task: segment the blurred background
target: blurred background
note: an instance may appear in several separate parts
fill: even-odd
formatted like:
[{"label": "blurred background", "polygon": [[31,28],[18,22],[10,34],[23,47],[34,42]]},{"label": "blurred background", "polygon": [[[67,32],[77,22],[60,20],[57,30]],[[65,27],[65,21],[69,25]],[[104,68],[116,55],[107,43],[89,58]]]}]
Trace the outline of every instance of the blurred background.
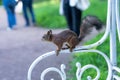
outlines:
[{"label": "blurred background", "polygon": [[[37,24],[43,27],[52,28],[65,28],[66,24],[64,17],[59,15],[59,4],[60,0],[34,0],[34,9],[37,20]],[[107,5],[107,1],[105,0],[100,0],[94,1],[96,0],[90,0],[91,4],[90,8],[84,11],[83,13],[83,17],[89,14],[90,15],[95,15],[99,17],[105,24],[106,20],[106,15]],[[1,0],[0,0],[0,4],[2,3]],[[18,5],[20,6],[19,3]],[[19,11],[21,10],[16,10]],[[55,16],[52,16],[53,15]]]},{"label": "blurred background", "polygon": [[[23,29],[23,28],[13,32],[9,32],[1,31],[0,29],[0,39],[1,37],[0,44],[2,45],[0,48],[0,57],[1,55],[0,62],[0,80],[26,80],[27,74],[28,69],[31,64],[36,58],[44,53],[54,50],[55,50],[55,46],[53,44],[49,43],[45,43],[41,41],[41,37],[47,30],[51,29],[55,32],[59,32],[65,29],[66,29],[66,21],[64,17],[59,14],[59,8],[60,0],[34,0],[34,4],[33,4],[36,20],[36,27],[32,27],[28,29]],[[75,74],[76,70],[75,63],[79,61],[82,65],[83,66],[87,64],[93,64],[97,66],[97,67],[101,69],[101,76],[99,80],[106,80],[107,74],[107,65],[105,61],[100,55],[88,53],[80,53],[76,54],[59,55],[61,56],[59,57],[54,56],[43,62],[36,67],[34,72],[33,73],[33,80],[38,80],[39,78],[40,72],[38,72],[43,70],[43,68],[40,69],[41,66],[45,68],[48,67],[49,64],[55,65],[59,68],[60,64],[65,62],[69,67],[67,74],[69,76],[68,80],[76,80]],[[104,25],[106,25],[107,5],[107,0],[90,0],[91,5],[90,6],[87,10],[83,11],[82,18],[87,15],[94,15],[98,17],[102,21]],[[23,27],[24,23],[23,22],[24,21],[22,17],[22,5],[23,4],[19,3],[16,8],[18,22],[18,26]],[[103,44],[99,46],[94,48],[102,51],[108,56],[109,56],[109,37]],[[101,33],[91,40],[84,43],[84,45],[87,45],[93,43],[97,41],[103,36],[104,32]],[[93,77],[97,76],[96,75],[96,71],[92,69],[87,71],[86,71],[84,75],[82,80],[86,80],[86,76],[89,75],[90,75]],[[7,23],[2,19],[7,17],[2,17],[2,14],[0,14],[0,18],[1,20],[0,24],[5,23],[3,26],[3,27],[7,26]],[[120,49],[117,49],[118,55],[118,65],[120,68]],[[59,80],[58,77],[52,74],[49,76],[53,76],[56,77],[56,80]],[[2,0],[0,0],[0,6],[2,6]],[[70,55],[73,58],[66,58]],[[118,43],[116,47],[120,47],[120,46]],[[3,8],[0,12],[4,11]],[[93,36],[95,35],[93,34],[92,34]],[[119,43],[118,41],[116,42]],[[21,68],[22,66],[22,70]]]}]

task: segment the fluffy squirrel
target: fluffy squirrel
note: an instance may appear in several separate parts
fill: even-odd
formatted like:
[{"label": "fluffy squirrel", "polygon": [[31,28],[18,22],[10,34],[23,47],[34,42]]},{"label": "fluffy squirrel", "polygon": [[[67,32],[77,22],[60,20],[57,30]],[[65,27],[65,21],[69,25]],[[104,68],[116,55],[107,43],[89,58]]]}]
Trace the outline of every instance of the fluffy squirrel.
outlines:
[{"label": "fluffy squirrel", "polygon": [[103,24],[102,23],[100,19],[99,19],[95,16],[87,16],[83,18],[80,28],[80,34],[78,37],[76,33],[70,30],[65,30],[57,34],[53,34],[52,31],[53,30],[49,30],[46,34],[44,34],[42,38],[43,40],[53,42],[58,48],[56,51],[56,56],[60,55],[59,54],[60,49],[61,50],[64,43],[68,43],[65,45],[70,49],[71,53],[72,51],[76,46],[77,45],[78,45],[85,36],[91,32],[92,27],[94,27],[97,29],[95,30],[100,30],[101,29]]}]

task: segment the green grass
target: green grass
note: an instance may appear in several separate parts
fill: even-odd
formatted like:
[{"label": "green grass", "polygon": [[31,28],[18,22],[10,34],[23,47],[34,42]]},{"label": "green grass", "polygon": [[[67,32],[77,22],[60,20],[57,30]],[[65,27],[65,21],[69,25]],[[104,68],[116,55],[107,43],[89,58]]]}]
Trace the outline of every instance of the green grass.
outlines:
[{"label": "green grass", "polygon": [[66,26],[66,22],[63,16],[60,16],[59,13],[58,9],[59,7],[58,3],[56,4],[53,2],[45,2],[41,4],[41,3],[35,5],[35,11],[37,22],[37,24],[43,27],[48,28],[56,29],[57,28],[64,28]]},{"label": "green grass", "polygon": [[[57,0],[49,0],[51,1],[46,1],[38,3],[35,3],[34,5],[35,11],[37,22],[38,25],[46,28],[50,28],[54,29],[59,28],[65,28],[66,26],[66,21],[64,17],[65,16],[60,16],[59,11],[59,1]],[[95,15],[99,17],[105,24],[106,20],[106,16],[107,12],[106,14],[107,6],[107,1],[105,0],[106,1],[96,0],[89,0],[91,1],[91,5],[90,5],[89,9],[88,9],[84,11],[83,12],[83,17],[87,15]]]},{"label": "green grass", "polygon": [[[76,80],[76,75],[75,77],[76,69],[76,65],[75,67],[76,62],[80,62],[82,66],[84,66],[88,64],[92,64],[96,66],[100,69],[101,75],[100,79],[98,80],[106,80],[106,79],[108,72],[107,73],[108,69],[107,71],[107,65],[103,57],[102,56],[95,53],[90,53],[86,52],[88,53],[77,53],[73,55],[73,59],[70,64],[71,70],[67,73],[75,76],[70,77],[72,78],[67,80]],[[109,45],[110,47],[109,42],[109,37],[103,44],[95,48],[96,49],[97,49],[103,52],[109,57],[110,56],[110,52]],[[94,78],[96,76],[96,72],[95,71],[90,69],[91,70],[87,70],[82,77],[82,80],[86,80],[86,78],[89,74],[90,75]],[[117,42],[117,52],[118,56],[117,59],[119,68],[120,66],[120,59],[119,61],[120,57],[120,48],[119,50],[120,45],[118,41]],[[86,44],[90,44],[95,42],[99,40],[103,35],[104,34],[101,34],[97,36],[97,37],[90,41],[85,44],[86,46]]]}]

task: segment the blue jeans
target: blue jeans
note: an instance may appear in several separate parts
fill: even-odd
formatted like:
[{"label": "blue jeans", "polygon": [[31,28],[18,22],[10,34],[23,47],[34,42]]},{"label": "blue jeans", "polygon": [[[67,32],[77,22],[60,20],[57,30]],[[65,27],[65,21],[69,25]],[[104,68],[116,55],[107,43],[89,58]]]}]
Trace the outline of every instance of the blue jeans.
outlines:
[{"label": "blue jeans", "polygon": [[28,2],[26,5],[23,1],[23,11],[24,17],[26,21],[26,26],[29,26],[30,24],[28,15],[27,11],[28,9],[32,18],[32,22],[35,23],[36,21],[35,20],[35,16],[33,11],[32,2]]},{"label": "blue jeans", "polygon": [[5,7],[7,13],[8,23],[10,28],[12,29],[15,24],[16,26],[16,20],[15,13],[14,13],[7,7]]},{"label": "blue jeans", "polygon": [[16,17],[14,12],[15,8],[12,8],[12,9],[7,5],[10,3],[12,3],[10,2],[15,0],[3,0],[3,4],[5,8],[7,14],[8,24],[11,29],[12,29],[15,24],[16,26]]}]

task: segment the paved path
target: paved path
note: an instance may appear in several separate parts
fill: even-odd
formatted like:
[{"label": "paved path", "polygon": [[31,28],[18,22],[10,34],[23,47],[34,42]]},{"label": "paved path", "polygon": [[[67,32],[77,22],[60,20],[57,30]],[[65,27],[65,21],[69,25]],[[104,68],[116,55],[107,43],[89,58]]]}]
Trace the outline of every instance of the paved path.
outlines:
[{"label": "paved path", "polygon": [[[27,80],[27,73],[28,69],[31,64],[36,58],[44,53],[55,50],[56,48],[56,46],[54,44],[46,42],[41,41],[41,36],[49,29],[46,29],[35,27],[32,26],[27,28],[25,27],[24,26],[24,20],[22,16],[22,15],[17,14],[17,20],[18,25],[17,30],[11,31],[6,31],[7,25],[7,19],[6,14],[3,8],[0,8],[1,15],[0,16],[0,80]],[[60,67],[61,64],[63,63],[67,65],[67,70],[68,68],[68,64],[71,59],[71,55],[73,54],[60,54],[57,58],[55,55],[50,57],[43,61],[38,64],[35,68],[32,74],[33,75],[32,78],[34,80],[38,80],[41,72],[42,71],[46,68],[51,66]],[[49,74],[45,80],[49,80],[51,76],[55,77],[55,80],[61,80],[57,74],[53,72]],[[59,32],[62,30],[58,29],[60,30],[55,30],[52,32]]]}]

